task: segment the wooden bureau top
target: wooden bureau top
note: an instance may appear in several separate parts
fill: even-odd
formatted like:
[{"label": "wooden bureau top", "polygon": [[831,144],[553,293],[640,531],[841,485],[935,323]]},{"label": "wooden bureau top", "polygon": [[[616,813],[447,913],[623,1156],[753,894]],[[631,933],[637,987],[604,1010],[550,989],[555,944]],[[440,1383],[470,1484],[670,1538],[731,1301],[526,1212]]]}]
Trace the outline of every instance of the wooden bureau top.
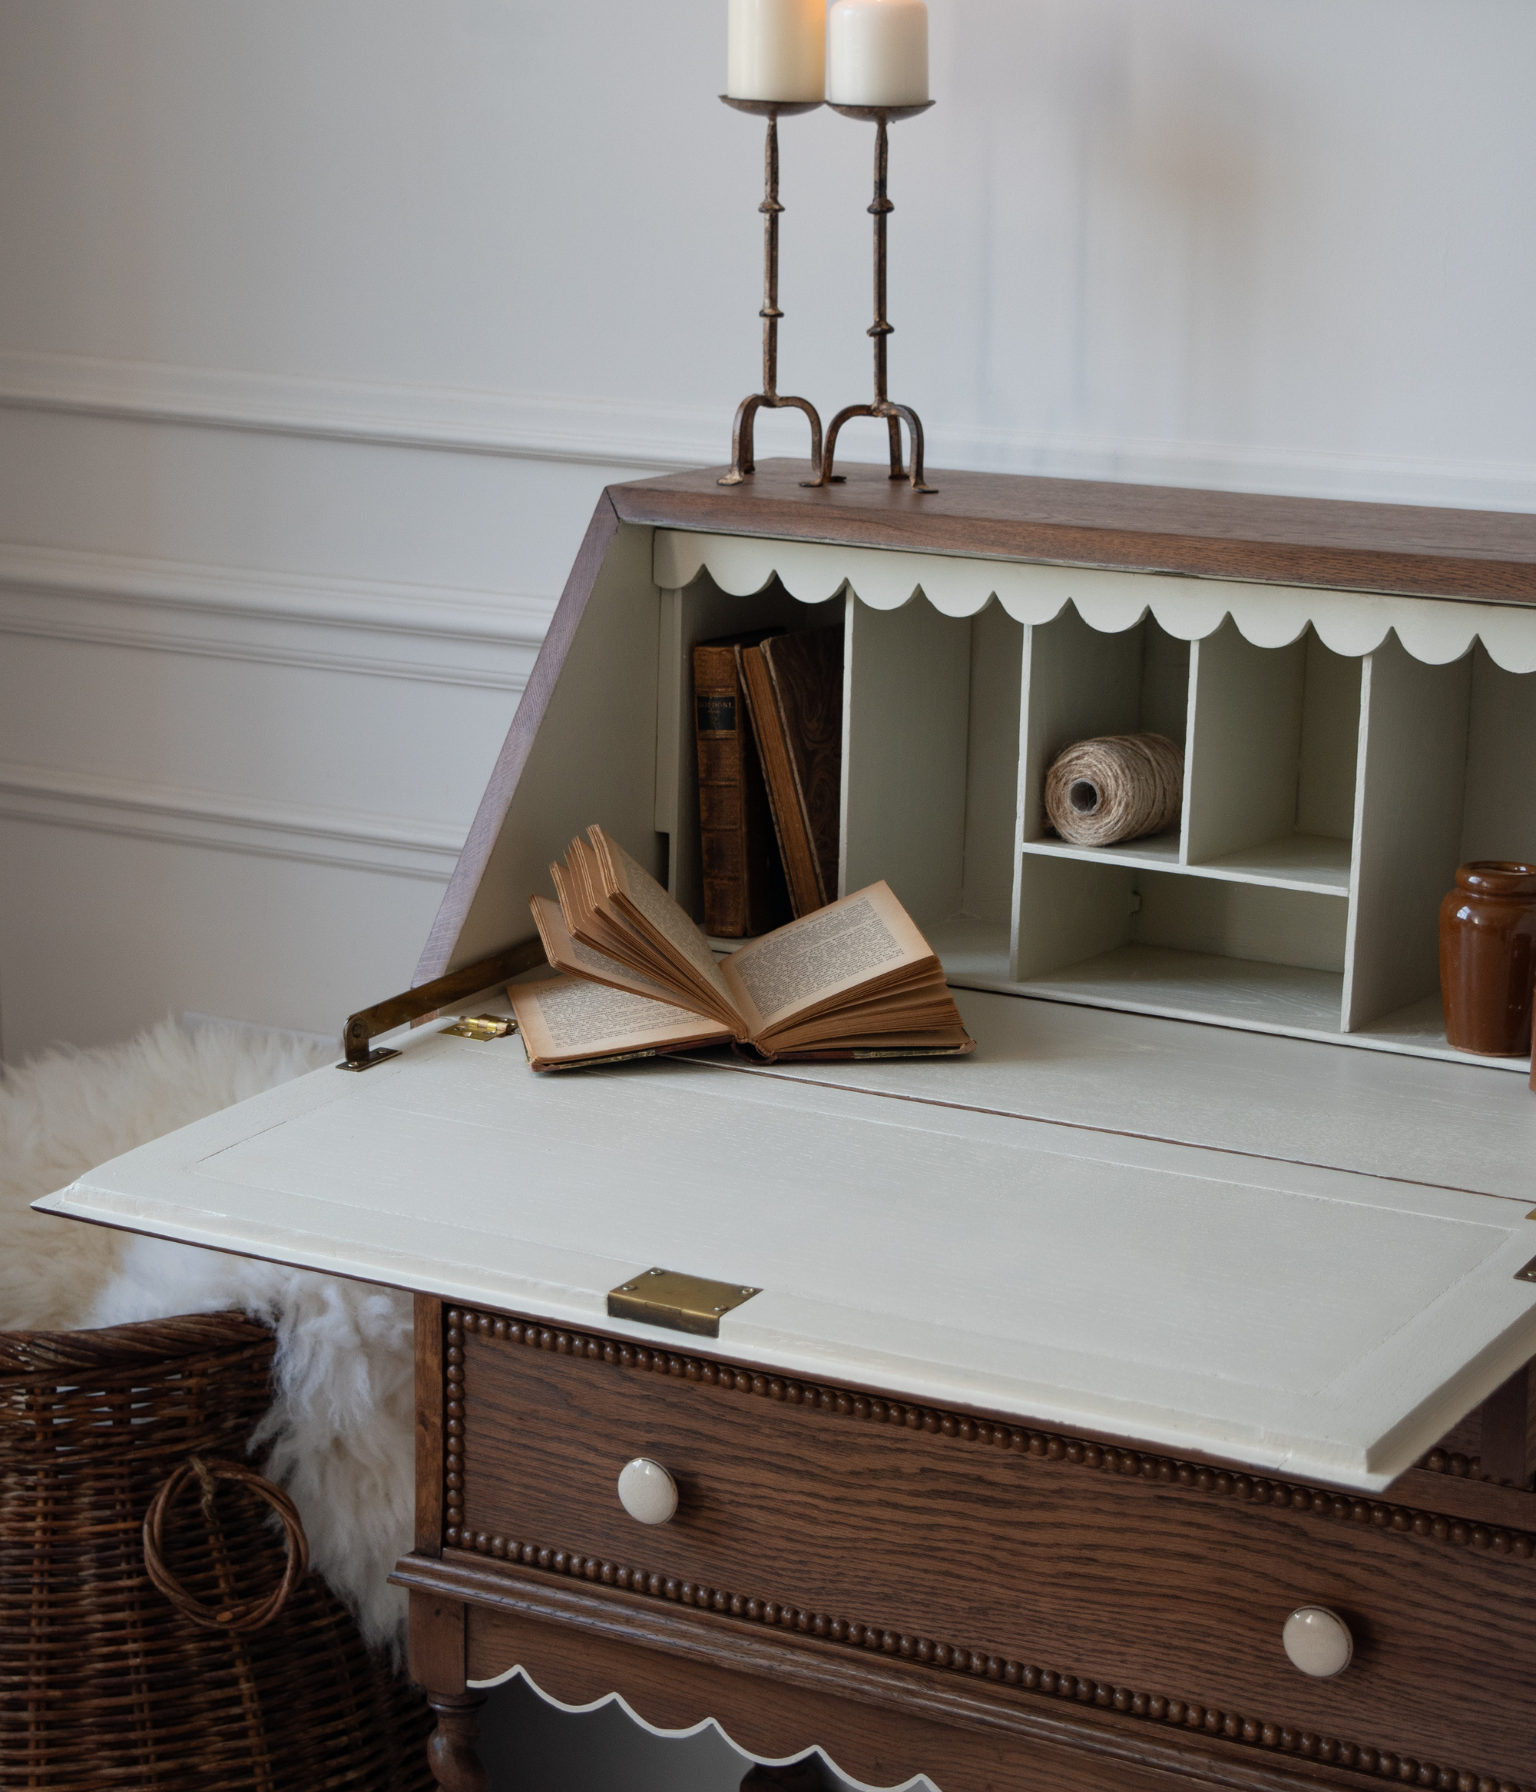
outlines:
[{"label": "wooden bureau top", "polygon": [[994,559],[1035,561],[1285,584],[1536,605],[1536,514],[1366,503],[972,472],[929,472],[936,492],[921,496],[877,467],[850,465],[846,484],[806,490],[804,461],[761,461],[755,474],[736,488],[718,485],[723,466],[613,486],[607,493],[620,520],[635,524]]}]

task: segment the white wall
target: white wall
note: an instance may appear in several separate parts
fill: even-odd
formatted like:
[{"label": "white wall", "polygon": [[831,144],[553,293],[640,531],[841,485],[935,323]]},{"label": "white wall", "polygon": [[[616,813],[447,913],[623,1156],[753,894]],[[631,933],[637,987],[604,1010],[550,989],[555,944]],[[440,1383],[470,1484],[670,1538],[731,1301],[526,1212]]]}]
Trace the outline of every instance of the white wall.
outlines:
[{"label": "white wall", "polygon": [[[731,410],[757,373],[759,125],[720,106],[723,0],[534,4],[529,0],[3,0],[0,35],[0,1021],[12,1058],[55,1036],[98,1040],[184,1006],[321,1031],[405,980],[590,505],[606,480],[723,456]],[[1536,354],[1526,322],[1536,270],[1536,110],[1527,103],[1536,11],[1512,0],[933,0],[936,110],[893,134],[893,390],[926,416],[935,463],[1524,508],[1536,490]],[[825,112],[784,124],[784,383],[830,410],[866,391],[868,130]],[[799,419],[766,419],[763,445],[802,446]]]},{"label": "white wall", "polygon": [[[181,1008],[330,1033],[350,1009],[404,986],[592,503],[609,480],[724,458],[733,406],[757,379],[760,126],[721,107],[723,0],[0,0],[0,1027],[11,1060],[54,1038],[106,1040]],[[892,391],[924,414],[931,463],[1517,509],[1536,507],[1536,106],[1536,11],[1527,0],[932,0],[936,110],[892,134]],[[867,393],[869,130],[824,112],[783,125],[783,384],[830,411]],[[799,420],[768,419],[759,449],[802,448]]]},{"label": "white wall", "polygon": [[[375,439],[450,440],[633,461],[715,457],[730,409],[756,371],[759,125],[720,106],[724,0],[567,0],[5,0],[0,175],[7,273],[0,297],[0,388],[54,405],[233,418]],[[1525,0],[933,0],[936,110],[893,134],[894,378],[931,424],[940,461],[1522,507],[1532,481],[1532,347],[1521,325],[1533,276],[1534,14]],[[866,386],[868,129],[823,112],[784,125],[785,381],[832,408]]]}]

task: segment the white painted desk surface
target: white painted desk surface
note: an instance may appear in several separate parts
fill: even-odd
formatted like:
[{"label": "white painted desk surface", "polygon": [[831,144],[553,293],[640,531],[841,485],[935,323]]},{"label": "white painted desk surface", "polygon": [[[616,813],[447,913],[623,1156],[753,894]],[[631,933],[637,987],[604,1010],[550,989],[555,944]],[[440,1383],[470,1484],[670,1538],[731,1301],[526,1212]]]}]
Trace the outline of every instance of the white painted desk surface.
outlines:
[{"label": "white painted desk surface", "polygon": [[1514,1277],[1536,1253],[1530,1166],[1536,1159],[1536,1102],[1521,1080],[1457,1066],[962,990],[957,998],[981,1048],[972,1059],[750,1068],[731,1058],[638,1062],[603,1071],[536,1078],[515,1039],[479,1044],[425,1029],[394,1038],[404,1055],[359,1076],[325,1068],[119,1158],[37,1205],[61,1214],[668,1344],[680,1335],[606,1317],[606,1291],[653,1263],[764,1289],[721,1322],[719,1353],[808,1378],[839,1379],[941,1405],[964,1405],[1376,1491],[1536,1352],[1536,1285]]}]

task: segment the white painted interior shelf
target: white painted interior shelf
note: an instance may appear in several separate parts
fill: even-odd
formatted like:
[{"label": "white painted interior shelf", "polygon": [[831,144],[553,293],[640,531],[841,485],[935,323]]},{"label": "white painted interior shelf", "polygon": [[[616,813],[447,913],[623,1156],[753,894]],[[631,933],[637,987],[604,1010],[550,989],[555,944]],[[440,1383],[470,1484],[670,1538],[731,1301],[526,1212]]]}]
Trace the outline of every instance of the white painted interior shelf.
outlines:
[{"label": "white painted interior shelf", "polygon": [[[1438,908],[1460,862],[1480,858],[1536,860],[1536,632],[1527,613],[1499,605],[1105,571],[657,530],[653,573],[663,599],[657,829],[670,837],[670,878],[680,901],[701,912],[688,651],[696,640],[760,625],[845,627],[842,890],[885,877],[928,933],[955,984],[1528,1072],[1529,1059],[1471,1059],[1447,1047],[1438,995]],[[1178,831],[1105,849],[1074,848],[1049,831],[1041,796],[1046,769],[1063,747],[1095,734],[1160,731],[1185,747],[1184,804]]]}]

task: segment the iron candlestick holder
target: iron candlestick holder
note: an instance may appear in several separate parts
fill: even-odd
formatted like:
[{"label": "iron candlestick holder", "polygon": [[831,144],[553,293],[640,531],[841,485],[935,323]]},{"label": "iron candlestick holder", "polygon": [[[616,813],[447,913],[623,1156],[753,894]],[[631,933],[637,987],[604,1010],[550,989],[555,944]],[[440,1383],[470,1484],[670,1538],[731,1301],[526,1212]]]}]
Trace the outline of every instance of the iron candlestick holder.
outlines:
[{"label": "iron candlestick holder", "polygon": [[[894,207],[887,194],[888,148],[887,125],[929,110],[934,101],[898,106],[864,106],[829,103],[842,116],[876,123],[873,200],[867,209],[873,216],[875,321],[867,333],[874,341],[874,397],[872,403],[847,406],[832,419],[816,479],[802,483],[811,487],[843,482],[844,476],[832,472],[837,439],[845,423],[858,416],[885,419],[888,431],[891,480],[908,479],[916,493],[931,493],[936,489],[925,484],[923,466],[923,426],[913,408],[892,402],[888,395],[888,337],[894,332],[887,316],[887,219]],[[910,472],[902,459],[901,423],[905,422],[910,438]]]},{"label": "iron candlestick holder", "polygon": [[758,409],[796,408],[806,413],[811,429],[811,465],[819,468],[822,450],[822,423],[816,408],[806,399],[777,393],[777,330],[783,313],[778,304],[779,215],[785,210],[778,198],[779,166],[777,123],[780,116],[792,116],[815,110],[822,101],[787,102],[744,99],[721,94],[720,99],[731,108],[766,118],[764,199],[759,209],[764,216],[764,297],[760,315],[763,320],[763,390],[744,399],[736,412],[732,435],[731,470],[717,481],[724,486],[738,484],[754,471],[754,420]]}]

